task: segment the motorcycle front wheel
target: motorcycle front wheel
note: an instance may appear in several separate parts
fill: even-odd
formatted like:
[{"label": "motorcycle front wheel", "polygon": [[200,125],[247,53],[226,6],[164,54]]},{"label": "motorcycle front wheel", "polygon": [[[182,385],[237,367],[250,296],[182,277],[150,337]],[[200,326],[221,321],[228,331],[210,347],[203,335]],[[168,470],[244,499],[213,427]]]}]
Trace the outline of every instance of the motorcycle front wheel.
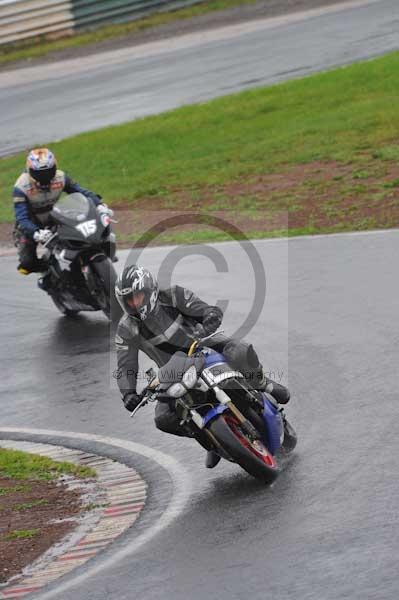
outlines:
[{"label": "motorcycle front wheel", "polygon": [[50,295],[51,298],[54,304],[61,313],[67,317],[74,318],[77,314],[78,316],[79,311],[77,310],[72,310],[67,308],[63,305],[62,301],[53,295]]},{"label": "motorcycle front wheel", "polygon": [[282,445],[282,449],[287,453],[291,453],[297,445],[297,435],[295,430],[284,415],[284,440]]},{"label": "motorcycle front wheel", "polygon": [[228,412],[226,412],[210,423],[209,430],[229,456],[247,472],[252,476],[268,484],[272,483],[277,477],[279,473],[279,468],[275,459],[270,453],[262,441],[258,439],[253,440],[246,431],[242,428],[241,424],[235,416]]},{"label": "motorcycle front wheel", "polygon": [[117,323],[120,319],[123,312],[115,296],[115,284],[117,279],[117,275],[114,267],[111,261],[105,257],[101,260],[96,260],[91,263],[91,267],[98,282],[101,287],[101,297],[95,298],[105,315],[113,322]]}]

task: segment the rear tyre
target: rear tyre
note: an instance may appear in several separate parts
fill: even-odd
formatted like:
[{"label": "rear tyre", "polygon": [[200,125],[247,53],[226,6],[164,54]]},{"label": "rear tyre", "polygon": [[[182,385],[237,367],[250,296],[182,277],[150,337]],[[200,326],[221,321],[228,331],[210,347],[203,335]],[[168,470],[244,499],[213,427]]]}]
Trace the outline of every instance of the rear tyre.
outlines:
[{"label": "rear tyre", "polygon": [[115,323],[119,322],[123,312],[115,296],[115,284],[117,279],[117,275],[113,265],[109,258],[104,257],[102,260],[92,262],[91,267],[101,289],[101,297],[97,298],[96,299],[107,318]]},{"label": "rear tyre", "polygon": [[279,474],[279,468],[275,459],[267,449],[261,440],[251,440],[249,435],[243,430],[240,423],[231,413],[227,412],[210,423],[209,430],[216,438],[225,451],[248,473],[254,477],[263,481],[268,484],[272,483]]}]

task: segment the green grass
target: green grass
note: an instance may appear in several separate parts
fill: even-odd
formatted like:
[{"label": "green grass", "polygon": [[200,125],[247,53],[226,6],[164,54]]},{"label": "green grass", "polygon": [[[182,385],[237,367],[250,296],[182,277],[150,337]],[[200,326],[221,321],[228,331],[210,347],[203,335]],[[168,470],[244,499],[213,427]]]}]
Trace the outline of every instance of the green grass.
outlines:
[{"label": "green grass", "polygon": [[[319,232],[314,227],[308,226],[308,227],[289,229],[277,229],[272,231],[256,230],[251,230],[248,236],[243,232],[237,235],[227,233],[213,229],[203,229],[192,232],[177,232],[173,234],[163,236],[157,241],[161,244],[198,244],[206,242],[216,242],[231,241],[232,238],[238,241],[244,241],[250,238],[251,240],[290,236],[311,235]],[[131,242],[137,242],[138,236],[133,235],[128,238]],[[326,228],[324,232],[333,232],[338,231],[338,228]],[[349,231],[350,227],[345,230]]]},{"label": "green grass", "polygon": [[[39,499],[41,500],[34,500],[30,502],[23,503],[19,503],[12,506],[13,510],[22,511],[29,510],[38,506],[47,505],[49,504],[49,501],[44,499]],[[5,510],[5,507],[0,507],[0,511]],[[13,488],[9,488],[10,490],[9,494]]]},{"label": "green grass", "polygon": [[395,179],[394,181],[388,182],[383,184],[383,187],[388,189],[391,188],[398,188],[399,186],[399,179]]},{"label": "green grass", "polygon": [[49,501],[45,499],[41,499],[37,500],[34,500],[30,502],[15,504],[13,507],[14,510],[21,511],[28,510],[34,508],[38,506],[47,505],[49,504]]},{"label": "green grass", "polygon": [[5,539],[9,540],[24,539],[30,539],[34,537],[40,533],[40,529],[33,529],[31,530],[15,530],[11,532],[5,536]]},{"label": "green grass", "polygon": [[10,44],[0,50],[0,65],[20,60],[42,57],[52,53],[70,48],[86,46],[108,40],[122,38],[128,36],[133,37],[136,33],[177,21],[199,16],[209,13],[256,2],[256,0],[209,0],[193,6],[167,13],[157,13],[151,16],[124,23],[103,26],[93,31],[77,34],[57,40],[47,41],[43,36],[32,40]]},{"label": "green grass", "polygon": [[8,487],[0,487],[0,496],[3,496],[17,492],[27,492],[31,491],[31,487],[32,486],[19,484],[19,485]]},{"label": "green grass", "polygon": [[[83,185],[99,192],[109,204],[120,202],[133,206],[138,199],[146,198],[148,207],[161,198],[164,206],[182,208],[181,193],[198,200],[207,189],[218,191],[220,201],[224,204],[223,186],[266,174],[283,171],[293,166],[320,161],[337,161],[341,164],[352,164],[351,172],[357,174],[355,184],[346,182],[338,176],[334,181],[342,185],[342,192],[364,194],[368,186],[363,181],[372,169],[381,170],[381,163],[399,160],[399,114],[397,108],[397,91],[399,87],[399,52],[382,58],[266,88],[252,90],[199,105],[186,107],[160,115],[80,135],[51,145],[59,159],[60,166],[65,168]],[[12,221],[12,206],[10,195],[13,183],[24,164],[24,154],[0,160],[0,220]],[[240,195],[232,204],[233,209],[256,207],[257,200]],[[311,181],[307,184],[314,195],[326,190],[324,182]],[[286,210],[290,211],[290,203],[306,205],[306,192],[301,197],[289,198]],[[178,233],[168,241],[193,240],[193,234]],[[303,233],[318,231],[310,219]],[[358,227],[358,223],[341,223],[341,230]],[[207,238],[208,231],[195,233],[200,242]],[[215,231],[210,239],[224,238],[224,234]],[[251,231],[251,237],[259,235],[264,238],[265,232]],[[396,183],[389,186],[395,190]]]},{"label": "green grass", "polygon": [[[68,474],[82,478],[95,476],[95,471],[87,467],[78,466],[67,462],[62,462],[54,461],[46,457],[14,450],[4,449],[0,449],[0,477],[3,477],[18,480],[30,479],[43,480],[52,480],[58,477],[62,474]],[[5,491],[9,493],[6,487],[0,489]],[[19,491],[15,487],[13,491]]]}]

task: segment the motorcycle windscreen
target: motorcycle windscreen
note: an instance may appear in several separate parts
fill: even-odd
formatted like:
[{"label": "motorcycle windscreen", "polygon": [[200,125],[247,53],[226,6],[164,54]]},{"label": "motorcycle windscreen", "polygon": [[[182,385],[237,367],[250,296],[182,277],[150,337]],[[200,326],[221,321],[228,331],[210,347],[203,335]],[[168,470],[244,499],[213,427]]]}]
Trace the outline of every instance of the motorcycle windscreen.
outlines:
[{"label": "motorcycle windscreen", "polygon": [[76,192],[60,198],[52,209],[52,215],[55,220],[67,224],[73,222],[77,223],[85,221],[89,215],[91,204],[88,198],[78,192]]}]

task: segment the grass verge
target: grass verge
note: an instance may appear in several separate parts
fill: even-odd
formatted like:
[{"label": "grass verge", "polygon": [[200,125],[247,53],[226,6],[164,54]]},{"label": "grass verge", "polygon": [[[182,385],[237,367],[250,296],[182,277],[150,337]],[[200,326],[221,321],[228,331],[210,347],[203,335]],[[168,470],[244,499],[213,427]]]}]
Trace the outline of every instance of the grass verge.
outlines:
[{"label": "grass verge", "polygon": [[57,462],[43,456],[12,450],[0,448],[0,585],[18,573],[76,526],[76,519],[86,508],[81,489],[74,489],[66,484],[60,475],[69,475],[73,477],[72,481],[76,484],[76,478],[92,478],[97,475],[93,469],[79,466],[66,462]]},{"label": "grass verge", "polygon": [[[393,53],[382,58],[266,88],[252,90],[199,105],[186,107],[160,115],[80,135],[52,145],[61,166],[65,168],[83,185],[99,192],[116,209],[121,221],[119,228],[120,239],[127,242],[136,240],[166,214],[191,211],[222,216],[250,237],[332,232],[396,226],[399,218],[399,118],[396,101],[399,84],[399,53]],[[24,156],[20,155],[0,160],[0,220],[12,222],[12,204],[9,197],[13,182],[23,166]],[[195,228],[170,230],[164,234],[164,243],[229,239],[229,233],[202,224]]]},{"label": "grass verge", "polygon": [[[96,472],[93,469],[66,462],[60,462],[54,461],[46,457],[14,450],[4,449],[0,448],[0,476],[3,477],[18,480],[45,480],[49,481],[58,478],[61,474],[66,474],[81,478],[94,477]],[[22,490],[14,488],[0,488],[0,493],[4,494]],[[15,487],[22,488],[21,484]]]},{"label": "grass verge", "polygon": [[258,0],[209,0],[193,6],[171,12],[159,13],[150,16],[125,23],[108,25],[99,28],[94,31],[90,31],[55,40],[48,40],[43,36],[22,42],[8,45],[0,50],[0,65],[21,60],[43,57],[49,54],[71,48],[88,46],[108,40],[122,38],[167,24],[192,18],[242,5],[254,3]]}]

